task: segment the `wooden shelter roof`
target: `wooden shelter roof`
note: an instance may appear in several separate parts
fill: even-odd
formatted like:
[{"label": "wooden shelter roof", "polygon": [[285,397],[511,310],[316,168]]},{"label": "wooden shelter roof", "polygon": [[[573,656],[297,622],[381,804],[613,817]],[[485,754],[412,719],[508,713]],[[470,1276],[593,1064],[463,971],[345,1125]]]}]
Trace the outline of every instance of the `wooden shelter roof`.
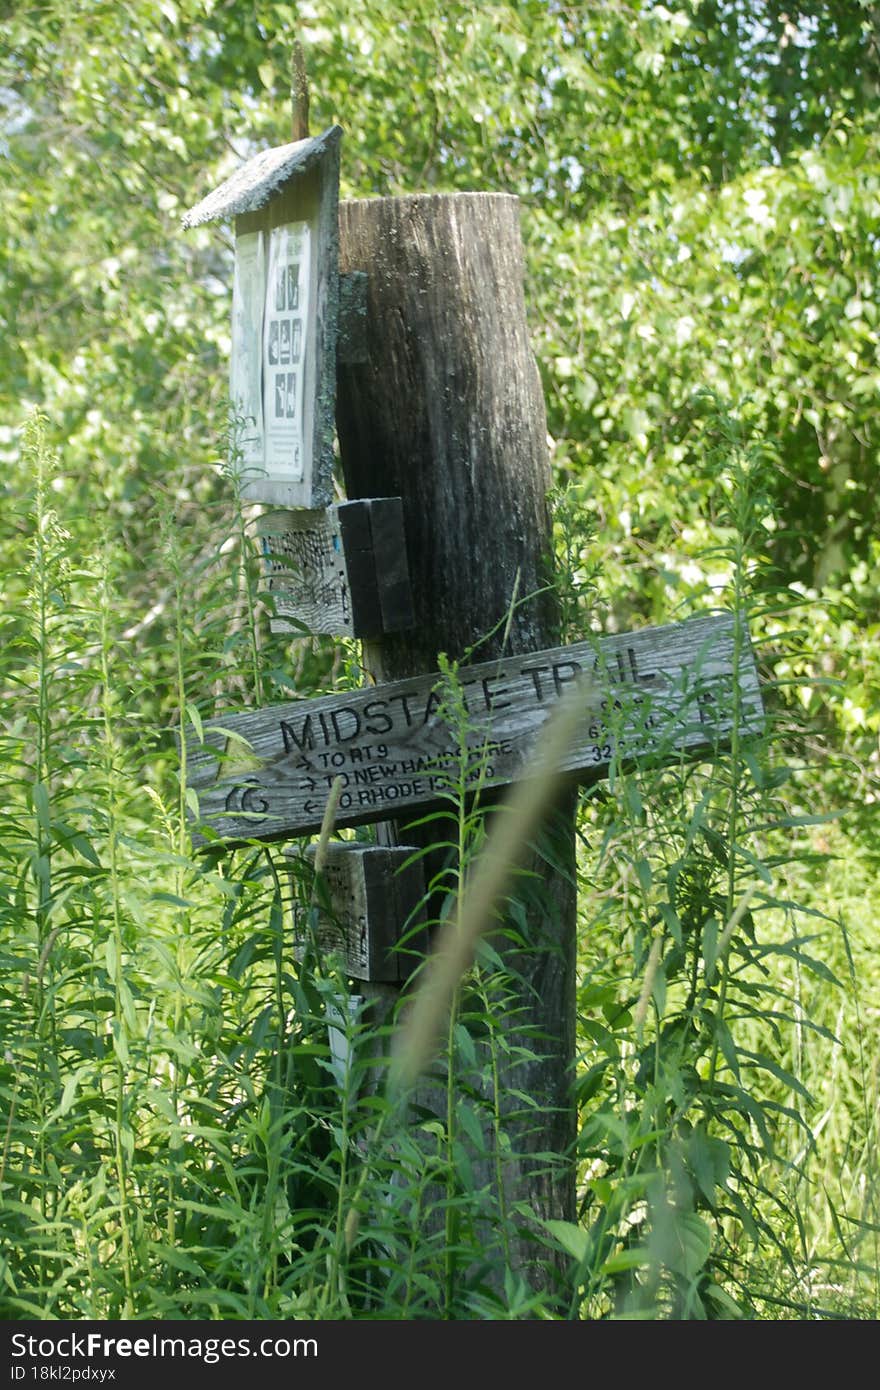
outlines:
[{"label": "wooden shelter roof", "polygon": [[217,188],[184,214],[182,221],[186,229],[212,221],[254,211],[264,206],[288,181],[296,173],[303,173],[324,156],[329,149],[337,146],[342,134],[342,128],[335,124],[315,137],[264,150],[247,161]]}]

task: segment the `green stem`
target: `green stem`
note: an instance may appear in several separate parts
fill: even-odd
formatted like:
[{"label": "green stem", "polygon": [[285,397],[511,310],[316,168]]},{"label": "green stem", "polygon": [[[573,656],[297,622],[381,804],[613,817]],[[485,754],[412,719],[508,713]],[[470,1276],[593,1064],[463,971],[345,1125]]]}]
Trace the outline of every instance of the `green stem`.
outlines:
[{"label": "green stem", "polygon": [[[34,506],[33,588],[32,595],[36,611],[36,658],[37,708],[34,769],[35,919],[39,965],[34,982],[35,1035],[37,1043],[35,1075],[38,1112],[42,1115],[50,1109],[50,1069],[47,1063],[47,1053],[54,1054],[54,994],[47,995],[45,983],[48,963],[46,951],[51,932],[52,898],[52,854],[48,815],[41,815],[37,802],[37,786],[47,799],[50,770],[52,668],[51,663],[50,601],[56,560],[50,540],[52,517],[48,504],[47,452],[44,421],[37,416],[29,428],[30,457],[36,471]],[[45,1174],[48,1160],[46,1129],[41,1123],[39,1130],[39,1172]],[[40,1212],[44,1220],[49,1218],[51,1209],[50,1184],[43,1182],[40,1186]],[[43,1282],[44,1260],[40,1255],[40,1282]]]},{"label": "green stem", "polygon": [[[174,582],[175,679],[178,714],[178,738],[180,755],[176,836],[177,864],[175,868],[175,895],[182,899],[185,890],[184,863],[188,854],[187,793],[186,688],[184,657],[184,596],[182,570],[174,539],[168,546]],[[172,1160],[167,1177],[167,1215],[166,1228],[169,1245],[174,1246],[176,1239],[177,1184],[176,1174],[180,1127],[180,1105],[184,1076],[180,1058],[175,1053],[170,1060],[171,1078],[171,1109],[174,1127],[170,1148]],[[185,965],[183,920],[176,935],[173,1023],[174,1038],[179,1038],[184,1015],[182,982]]]},{"label": "green stem", "polygon": [[115,1100],[115,1139],[114,1152],[119,1201],[122,1267],[125,1295],[124,1317],[132,1317],[134,1308],[131,1234],[129,1222],[129,1177],[123,1134],[125,1125],[126,1075],[119,1047],[127,1032],[123,995],[124,983],[123,965],[124,935],[120,909],[122,888],[120,872],[117,815],[116,737],[115,730],[116,711],[111,694],[111,675],[109,661],[111,638],[110,629],[109,556],[105,553],[101,587],[100,635],[103,733],[105,765],[105,792],[107,800],[107,841],[111,902],[111,935],[114,947],[115,970],[114,974],[115,1018],[117,1041]]},{"label": "green stem", "polygon": [[236,489],[236,522],[240,559],[239,579],[244,591],[247,619],[247,637],[254,697],[257,706],[261,706],[264,702],[263,682],[258,637],[258,626],[256,614],[256,600],[251,559],[251,540],[248,530],[240,492]]},{"label": "green stem", "polygon": [[[726,830],[728,853],[725,913],[724,921],[729,923],[734,913],[736,898],[736,859],[739,828],[740,751],[741,745],[739,681],[744,642],[743,612],[746,598],[744,581],[745,549],[746,540],[744,528],[738,526],[734,563],[734,630],[732,664],[733,698],[730,755],[731,778]],[[730,977],[731,950],[729,942],[721,961],[721,978],[715,1016],[715,1026],[708,1071],[707,1081],[710,1093],[714,1085],[720,1048],[719,1037],[725,1013]]]},{"label": "green stem", "polygon": [[483,986],[482,995],[485,1002],[487,1019],[489,1023],[489,1044],[492,1084],[493,1145],[495,1182],[497,1195],[501,1243],[505,1268],[510,1269],[512,1259],[508,1223],[508,1211],[504,1179],[500,1140],[503,1124],[500,1101],[501,1081],[498,1058],[497,1021],[490,1004],[487,992]]}]

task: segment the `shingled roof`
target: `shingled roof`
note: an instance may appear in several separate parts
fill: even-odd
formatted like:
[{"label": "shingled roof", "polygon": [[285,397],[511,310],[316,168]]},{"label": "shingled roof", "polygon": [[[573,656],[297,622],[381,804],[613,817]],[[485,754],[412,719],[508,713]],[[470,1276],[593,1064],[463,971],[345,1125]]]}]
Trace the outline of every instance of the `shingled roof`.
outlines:
[{"label": "shingled roof", "polygon": [[182,219],[183,227],[190,228],[215,220],[232,217],[259,209],[283,186],[294,173],[303,173],[330,150],[337,152],[343,129],[335,124],[318,136],[263,151],[246,162],[229,178],[185,214]]}]

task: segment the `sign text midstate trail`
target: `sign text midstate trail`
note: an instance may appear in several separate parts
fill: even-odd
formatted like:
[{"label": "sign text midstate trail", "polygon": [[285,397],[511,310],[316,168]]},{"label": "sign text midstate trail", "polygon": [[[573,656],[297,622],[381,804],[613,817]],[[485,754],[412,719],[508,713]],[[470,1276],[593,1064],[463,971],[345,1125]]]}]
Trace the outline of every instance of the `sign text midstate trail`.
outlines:
[{"label": "sign text midstate trail", "polygon": [[[515,782],[559,696],[583,673],[592,673],[580,735],[561,763],[564,771],[594,774],[616,760],[651,754],[666,760],[686,752],[691,758],[726,742],[737,706],[740,730],[755,733],[762,727],[762,703],[756,668],[745,631],[738,642],[734,618],[728,614],[580,642],[570,646],[500,659],[458,671],[470,777],[489,787]],[[437,803],[461,772],[461,739],[449,716],[449,700],[440,675],[428,676],[230,715],[205,724],[205,742],[197,746],[191,729],[188,756],[189,784],[198,794],[202,824],[224,840],[292,838],[317,832],[334,778],[343,779],[337,825],[350,826],[406,815]]]}]

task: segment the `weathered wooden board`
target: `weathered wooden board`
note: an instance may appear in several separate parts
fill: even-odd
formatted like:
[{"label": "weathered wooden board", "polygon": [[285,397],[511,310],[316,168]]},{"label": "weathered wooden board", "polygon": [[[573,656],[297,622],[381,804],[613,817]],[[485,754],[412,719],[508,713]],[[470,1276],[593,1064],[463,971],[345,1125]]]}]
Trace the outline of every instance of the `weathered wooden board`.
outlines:
[{"label": "weathered wooden board", "polygon": [[[229,715],[206,724],[200,747],[191,731],[188,758],[190,786],[197,792],[203,829],[228,841],[288,839],[318,831],[333,778],[343,778],[336,824],[346,826],[405,816],[439,802],[460,773],[459,737],[445,715],[440,676],[432,676]],[[516,656],[463,669],[458,673],[468,721],[467,741],[473,778],[490,787],[516,781],[543,725],[561,695],[582,672],[593,674],[580,735],[560,765],[564,771],[595,775],[614,761],[647,754],[666,760],[679,755],[696,756],[724,743],[730,731],[734,688],[738,685],[740,729],[758,733],[764,720],[759,682],[747,635],[737,649],[734,618],[727,614],[586,641],[567,647]]]},{"label": "weathered wooden board", "polygon": [[[323,872],[326,905],[320,895],[315,929],[317,946],[322,955],[338,952],[347,974],[356,979],[387,982],[406,978],[414,951],[424,952],[427,940],[419,918],[425,887],[421,860],[406,863],[416,851],[411,847],[387,847],[333,842],[327,848]],[[305,951],[310,910],[294,898],[294,956],[301,961]],[[307,856],[314,858],[316,846],[308,846]],[[291,859],[299,855],[297,848],[286,852]]]},{"label": "weathered wooden board", "polygon": [[267,592],[272,596],[274,611],[269,623],[273,632],[302,635],[304,628],[316,633],[362,637],[375,637],[411,626],[414,619],[400,498],[382,498],[344,502],[323,510],[271,511],[258,518],[258,530],[264,553]]}]

